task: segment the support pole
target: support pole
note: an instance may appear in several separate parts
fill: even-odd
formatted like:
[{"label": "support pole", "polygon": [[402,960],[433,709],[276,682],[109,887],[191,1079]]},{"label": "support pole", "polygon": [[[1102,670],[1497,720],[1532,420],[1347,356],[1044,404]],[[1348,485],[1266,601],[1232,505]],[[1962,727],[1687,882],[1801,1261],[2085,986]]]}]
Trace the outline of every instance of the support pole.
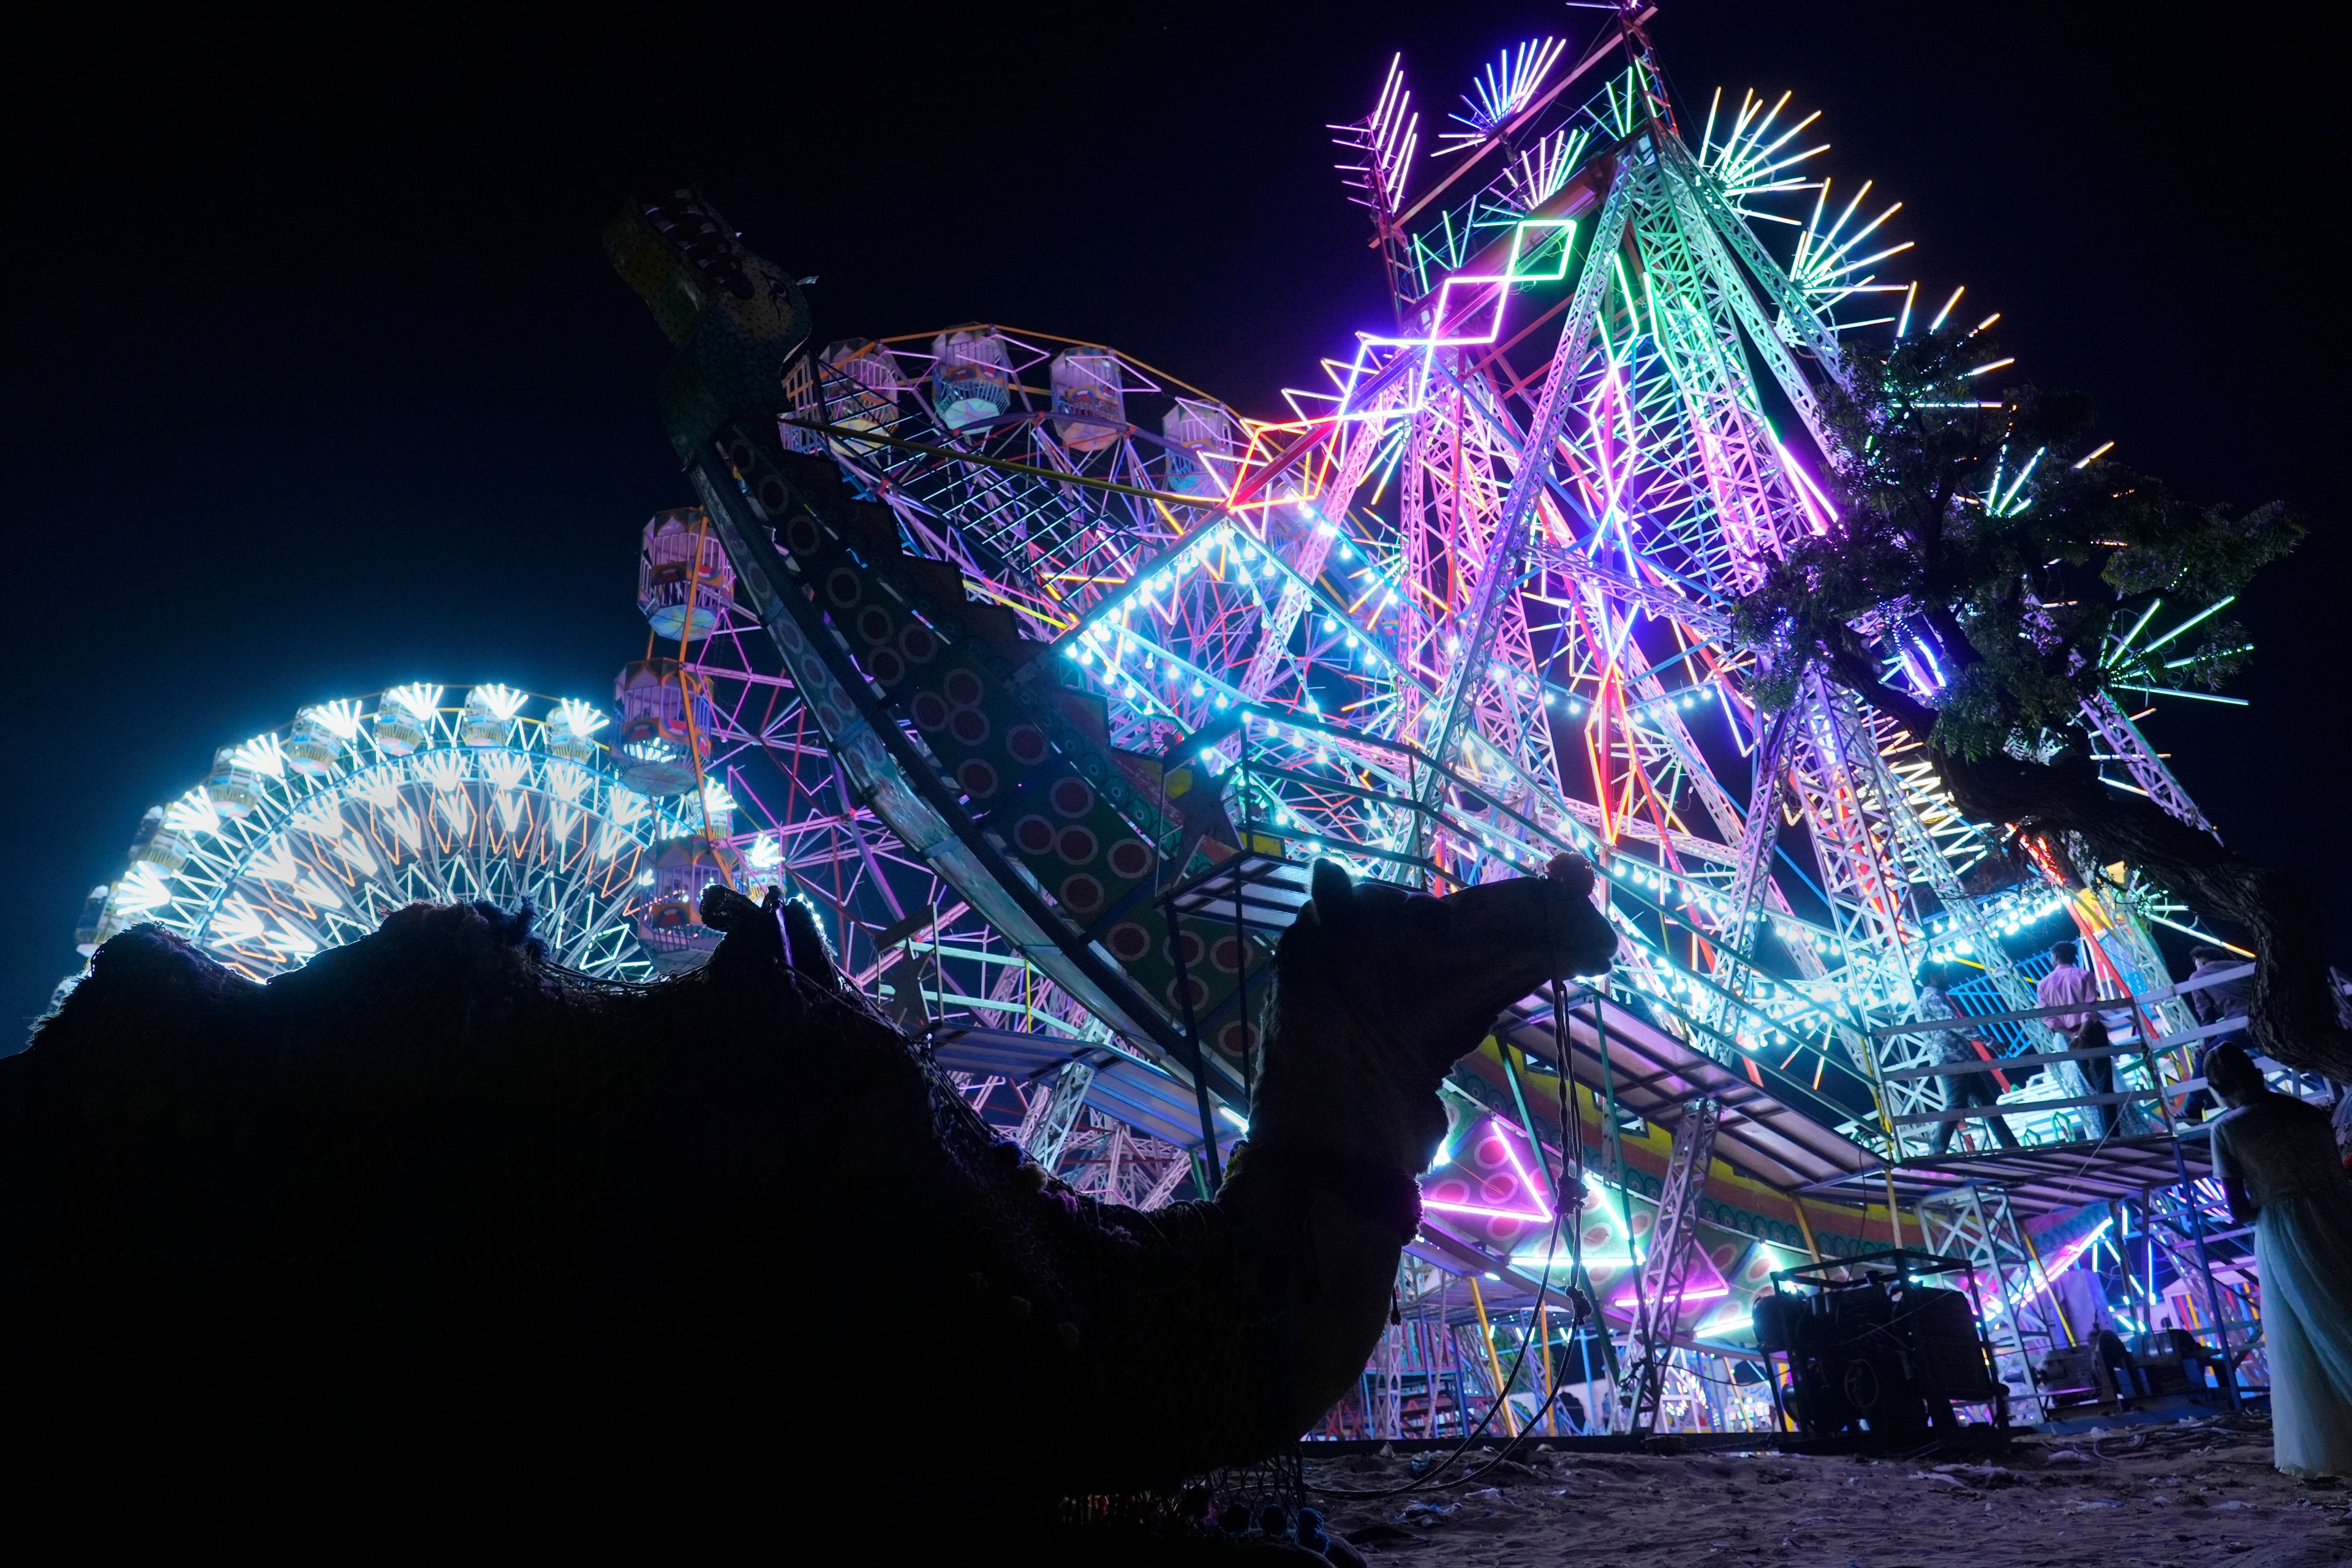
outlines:
[{"label": "support pole", "polygon": [[2032,1263],[2033,1273],[2041,1280],[2040,1298],[2047,1302],[2044,1312],[2057,1317],[2069,1346],[2074,1347],[2080,1342],[2067,1316],[2055,1299],[2053,1282],[2039,1255],[2038,1248],[2027,1226],[2021,1223],[2016,1227]]},{"label": "support pole", "polygon": [[[1530,1149],[1552,1190],[1554,1222],[1551,1233],[1547,1238],[1548,1251],[1541,1278],[1548,1287],[1556,1263],[1559,1228],[1567,1216],[1560,1183],[1551,1171],[1528,1107],[1516,1058],[1519,1051],[1514,1045],[1496,1037],[1496,1043]],[[1537,1348],[1543,1357],[1543,1384],[1546,1429],[1549,1436],[1558,1436],[1558,1414],[1552,1395],[1552,1376],[1547,1325],[1538,1300],[1538,1308],[1531,1316],[1538,1336]],[[1570,1128],[1562,1127],[1564,1143],[1570,1135]]]},{"label": "support pole", "polygon": [[1186,1064],[1194,1079],[1198,1114],[1203,1139],[1202,1157],[1208,1183],[1202,1197],[1213,1200],[1223,1184],[1212,1102],[1184,950],[1180,911],[1171,900],[1164,905],[1176,972],[1176,986],[1181,1001],[1183,1037],[1191,1058]]},{"label": "support pole", "polygon": [[[1601,1065],[1604,1104],[1612,1175],[1626,1230],[1625,1242],[1635,1294],[1636,1323],[1647,1321],[1647,1310],[1643,1281],[1643,1257],[1635,1255],[1630,1195],[1625,1180],[1618,1104],[1614,1090],[1612,1063],[1608,1046],[1605,1019],[1606,983],[1595,994],[1593,1013],[1598,1053]],[[1631,1362],[1638,1348],[1629,1335],[1626,1355],[1620,1361],[1619,1373],[1631,1370]],[[1628,1409],[1623,1389],[1618,1388],[1615,1407],[1620,1413]],[[1596,1324],[1606,1331],[1596,1302]]]},{"label": "support pole", "polygon": [[1515,1437],[1518,1436],[1515,1412],[1511,1406],[1496,1348],[1492,1328],[1483,1300],[1483,1294],[1475,1274],[1465,1275],[1469,1284],[1496,1391],[1496,1397],[1508,1429],[1508,1436]]},{"label": "support pole", "polygon": [[2206,1240],[2201,1203],[2188,1173],[2178,1139],[2172,1142],[2180,1190],[2188,1212],[2198,1260],[2217,1338],[2222,1389],[2228,1408],[2234,1414],[2242,1405],[2229,1342],[2228,1321],[2221,1308],[2219,1292],[2211,1272],[2210,1255]]},{"label": "support pole", "polygon": [[1697,1213],[1706,1182],[1721,1110],[1720,1102],[1709,1096],[1690,1101],[1674,1136],[1673,1150],[1659,1200],[1650,1244],[1641,1267],[1644,1288],[1633,1337],[1640,1359],[1632,1410],[1634,1430],[1654,1432],[1662,1414],[1664,1394],[1674,1352],[1674,1339],[1695,1253]]},{"label": "support pole", "polygon": [[[1240,775],[1236,792],[1241,801],[1243,853],[1233,861],[1234,870],[1236,1005],[1235,1016],[1241,1027],[1244,1085],[1250,1083],[1250,1046],[1252,1032],[1248,1006],[1249,992],[1248,980],[1249,958],[1245,915],[1246,868],[1253,849],[1248,795],[1249,722],[1245,712],[1238,728]],[[1213,962],[1213,950],[1204,947],[1204,954]]]},{"label": "support pole", "polygon": [[1791,1193],[1791,1203],[1811,1261],[1817,1263],[1822,1262],[1822,1257],[1801,1197]]},{"label": "support pole", "polygon": [[1545,1398],[1545,1421],[1547,1434],[1556,1438],[1560,1435],[1548,1322],[1543,1310],[1539,1306],[1533,1315],[1537,1337],[1535,1348],[1540,1358],[1542,1373],[1542,1387]]}]

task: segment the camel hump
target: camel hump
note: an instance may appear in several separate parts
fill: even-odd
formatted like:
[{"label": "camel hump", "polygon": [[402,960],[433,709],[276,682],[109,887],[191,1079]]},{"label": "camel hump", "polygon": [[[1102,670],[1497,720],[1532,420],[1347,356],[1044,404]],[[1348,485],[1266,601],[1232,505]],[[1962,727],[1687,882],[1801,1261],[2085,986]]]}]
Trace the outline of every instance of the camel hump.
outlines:
[{"label": "camel hump", "polygon": [[33,1037],[37,1043],[46,1035],[67,1036],[86,1020],[120,1011],[123,1001],[135,997],[139,1010],[152,1009],[162,1016],[204,1016],[260,994],[260,984],[218,963],[177,935],[156,924],[142,924],[126,930],[104,943],[94,956],[90,973],[55,1012],[37,1025]]}]

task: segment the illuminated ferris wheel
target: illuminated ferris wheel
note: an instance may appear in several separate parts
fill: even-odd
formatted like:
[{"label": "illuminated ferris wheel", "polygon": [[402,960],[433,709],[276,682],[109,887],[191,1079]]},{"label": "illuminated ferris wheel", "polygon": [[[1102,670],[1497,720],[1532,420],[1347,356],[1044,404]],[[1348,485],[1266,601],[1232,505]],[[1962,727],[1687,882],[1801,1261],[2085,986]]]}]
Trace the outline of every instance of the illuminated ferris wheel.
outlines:
[{"label": "illuminated ferris wheel", "polygon": [[1099,1040],[1104,1026],[904,840],[836,763],[819,720],[740,595],[734,569],[700,508],[661,511],[643,526],[636,601],[649,626],[645,655],[625,666],[615,683],[614,765],[627,784],[652,796],[690,804],[697,795],[721,806],[709,829],[681,839],[656,877],[670,899],[640,924],[640,938],[692,963],[716,944],[718,934],[699,923],[698,891],[725,876],[752,886],[777,886],[815,910],[849,976],[910,1027],[946,1024]]},{"label": "illuminated ferris wheel", "polygon": [[120,878],[94,890],[76,937],[85,955],[126,926],[150,921],[175,932],[230,968],[259,981],[294,968],[320,951],[372,933],[385,915],[412,902],[487,900],[505,909],[530,903],[536,931],[558,963],[595,976],[639,980],[699,953],[675,938],[683,902],[718,872],[711,837],[724,841],[732,806],[721,791],[666,796],[631,786],[628,754],[607,748],[605,711],[580,700],[548,700],[495,683],[461,690],[415,683],[375,695],[306,706],[289,723],[221,750],[205,778],[175,800],[146,813]]},{"label": "illuminated ferris wheel", "polygon": [[[1395,324],[1370,331],[1278,420],[1254,420],[1112,348],[991,325],[834,344],[786,363],[778,462],[761,430],[719,435],[692,459],[705,505],[772,586],[730,612],[759,619],[814,739],[855,778],[856,805],[936,886],[1116,1031],[1181,1058],[1192,1026],[1233,1061],[1245,1044],[1246,944],[1188,952],[1139,910],[1223,857],[1339,858],[1362,873],[1442,889],[1527,872],[1565,849],[1592,860],[1623,943],[1614,992],[1679,1040],[1896,1157],[1926,1149],[1940,1108],[1924,1037],[1890,1032],[1920,1005],[1923,964],[1960,965],[1973,1012],[2032,1007],[2031,949],[2072,921],[2111,984],[2140,994],[2163,972],[2146,922],[2167,912],[2024,845],[2031,867],[1958,811],[1916,738],[1818,677],[1780,710],[1763,710],[1731,613],[1774,555],[1826,527],[1835,445],[1824,412],[1858,344],[1944,324],[1959,300],[1921,298],[1885,202],[1821,172],[1819,136],[1784,96],[1673,105],[1636,27],[1573,55],[1553,39],[1504,52],[1425,156],[1401,71],[1340,141],[1388,274]],[[2116,778],[2195,825],[2203,820],[2131,716],[2106,705],[2082,714]],[[733,243],[724,223],[685,195],[639,214],[688,277]],[[1883,641],[1892,680],[1936,679],[1898,628]],[[1976,504],[2029,506],[2029,456]],[[2077,1100],[2084,1088],[2061,1061],[2028,1093]],[[2036,1049],[2032,1028],[2002,1028],[2004,1049]],[[2150,1026],[2177,1034],[2186,1014],[2163,1002]]]}]

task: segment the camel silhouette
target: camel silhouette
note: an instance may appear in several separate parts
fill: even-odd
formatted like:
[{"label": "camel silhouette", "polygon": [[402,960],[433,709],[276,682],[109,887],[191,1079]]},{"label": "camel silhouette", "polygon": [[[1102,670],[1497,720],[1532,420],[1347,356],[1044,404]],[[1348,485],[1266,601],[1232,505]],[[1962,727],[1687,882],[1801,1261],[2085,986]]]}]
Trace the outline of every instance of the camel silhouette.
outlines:
[{"label": "camel silhouette", "polygon": [[1400,1250],[1418,1223],[1415,1181],[1444,1130],[1438,1082],[1507,1005],[1551,976],[1605,968],[1615,944],[1583,863],[1563,856],[1549,873],[1430,898],[1315,868],[1312,901],[1278,944],[1254,1075],[1251,1135],[1216,1198],[1139,1213],[1072,1194],[991,1131],[912,1042],[843,982],[805,910],[715,893],[707,914],[729,934],[703,969],[635,988],[590,981],[547,963],[523,920],[480,906],[412,906],[373,935],[264,985],[236,976],[154,926],[122,933],[0,1079],[0,1394],[19,1427],[200,1430],[240,1457],[473,1444],[536,1459],[723,1452],[833,1495],[968,1511],[1154,1489],[1284,1450],[1355,1382],[1381,1328]]}]

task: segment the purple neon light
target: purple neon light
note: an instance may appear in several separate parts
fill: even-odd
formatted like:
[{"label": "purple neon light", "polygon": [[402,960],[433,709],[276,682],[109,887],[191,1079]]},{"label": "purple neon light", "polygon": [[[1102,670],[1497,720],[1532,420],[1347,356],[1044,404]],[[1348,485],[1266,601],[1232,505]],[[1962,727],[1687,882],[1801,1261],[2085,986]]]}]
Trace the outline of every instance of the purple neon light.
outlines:
[{"label": "purple neon light", "polygon": [[1498,1117],[1489,1116],[1486,1129],[1495,1136],[1521,1188],[1534,1206],[1532,1211],[1526,1209],[1507,1209],[1423,1197],[1424,1208],[1486,1218],[1507,1219],[1549,1224],[1554,1215],[1514,1147],[1515,1131]]},{"label": "purple neon light", "polygon": [[[1428,319],[1434,330],[1425,338],[1360,333],[1358,353],[1342,385],[1338,419],[1364,418],[1368,411],[1349,406],[1353,394],[1368,374],[1370,357],[1379,349],[1419,351],[1425,359],[1438,347],[1482,346],[1497,341],[1511,285],[1523,282],[1559,281],[1565,278],[1568,258],[1574,247],[1576,218],[1526,218],[1514,228],[1503,271],[1492,274],[1455,274],[1440,283],[1436,303]],[[1548,229],[1563,234],[1558,266],[1551,272],[1522,273],[1517,270],[1529,229]],[[1450,331],[1454,314],[1454,291],[1457,287],[1491,289],[1492,308],[1483,331],[1464,324]],[[1461,309],[1464,317],[1475,317],[1476,301]]]}]

